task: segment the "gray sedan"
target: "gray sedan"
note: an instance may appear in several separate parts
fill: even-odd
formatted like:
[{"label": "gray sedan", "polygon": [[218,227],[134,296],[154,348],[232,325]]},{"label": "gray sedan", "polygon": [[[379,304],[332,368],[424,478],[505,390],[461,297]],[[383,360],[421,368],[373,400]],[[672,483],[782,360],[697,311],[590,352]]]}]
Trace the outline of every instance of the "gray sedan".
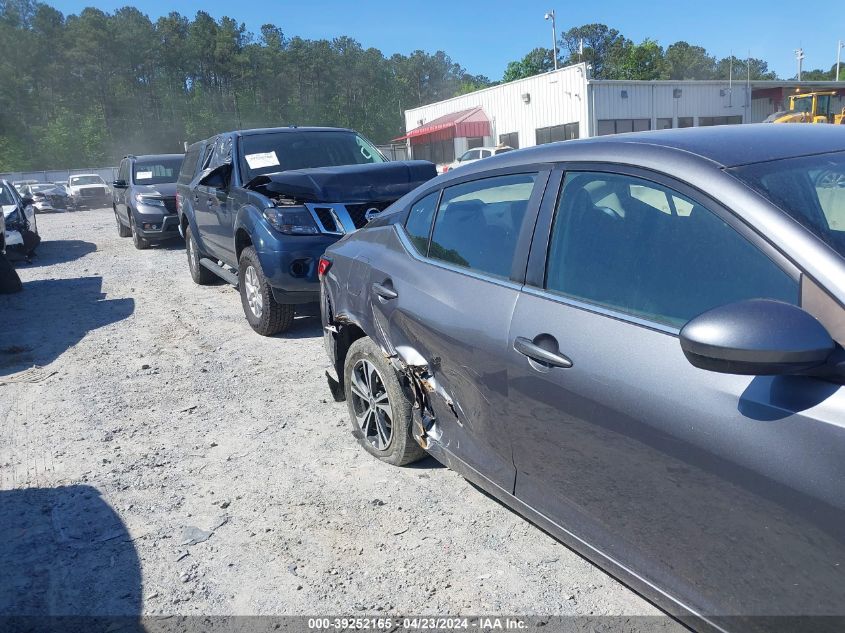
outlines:
[{"label": "gray sedan", "polygon": [[336,375],[329,380],[336,398],[347,400],[354,434],[369,453],[391,464],[404,465],[429,453],[693,627],[720,630],[841,630],[845,623],[845,365],[845,188],[845,130],[837,126],[744,125],[652,132],[561,143],[514,151],[436,178],[403,198],[368,226],[329,247],[320,264],[325,341]]}]

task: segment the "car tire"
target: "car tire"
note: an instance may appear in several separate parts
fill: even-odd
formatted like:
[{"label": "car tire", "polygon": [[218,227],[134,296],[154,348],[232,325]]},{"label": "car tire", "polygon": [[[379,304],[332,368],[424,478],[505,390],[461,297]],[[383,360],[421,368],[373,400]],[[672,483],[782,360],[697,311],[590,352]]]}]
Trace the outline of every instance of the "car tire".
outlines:
[{"label": "car tire", "polygon": [[239,259],[238,281],[243,310],[249,324],[257,333],[263,336],[271,336],[288,330],[293,322],[295,311],[295,306],[277,302],[273,296],[272,290],[264,275],[256,252],[253,247],[247,247],[242,252]]},{"label": "car tire", "polygon": [[18,274],[14,268],[3,253],[0,253],[0,294],[12,294],[22,290],[22,283]]},{"label": "car tire", "polygon": [[203,256],[192,233],[189,225],[185,230],[186,253],[188,258],[189,270],[193,281],[199,285],[209,285],[215,281],[216,277],[213,272],[201,265],[200,260]]},{"label": "car tire", "polygon": [[149,248],[150,244],[150,241],[140,236],[138,232],[135,220],[131,210],[128,210],[128,214],[130,219],[130,228],[134,246],[139,250],[144,250]]},{"label": "car tire", "polygon": [[121,221],[115,209],[113,207],[116,222],[117,226],[118,236],[122,238],[129,237],[132,235],[131,228],[125,226]]},{"label": "car tire", "polygon": [[365,450],[382,461],[397,466],[403,466],[424,458],[427,454],[413,437],[413,403],[405,379],[398,374],[379,348],[370,338],[365,337],[355,341],[348,350],[344,364],[344,387],[353,433]]}]

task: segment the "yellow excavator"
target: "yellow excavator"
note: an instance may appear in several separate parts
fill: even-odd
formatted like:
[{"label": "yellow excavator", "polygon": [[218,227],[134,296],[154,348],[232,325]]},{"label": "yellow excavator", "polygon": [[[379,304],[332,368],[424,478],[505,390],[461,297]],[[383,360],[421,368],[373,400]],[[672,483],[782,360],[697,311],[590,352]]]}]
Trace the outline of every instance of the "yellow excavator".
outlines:
[{"label": "yellow excavator", "polygon": [[825,123],[842,124],[845,119],[845,108],[839,113],[831,113],[831,98],[836,95],[837,91],[828,91],[826,92],[813,92],[789,95],[789,110],[776,112],[768,117],[764,122],[779,123]]}]

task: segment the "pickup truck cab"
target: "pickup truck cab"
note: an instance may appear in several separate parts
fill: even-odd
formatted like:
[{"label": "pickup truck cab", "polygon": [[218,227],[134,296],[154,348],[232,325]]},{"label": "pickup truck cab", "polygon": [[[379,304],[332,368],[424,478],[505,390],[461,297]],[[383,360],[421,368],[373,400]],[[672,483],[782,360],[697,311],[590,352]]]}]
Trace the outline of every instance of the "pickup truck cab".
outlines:
[{"label": "pickup truck cab", "polygon": [[111,191],[101,176],[97,174],[78,174],[70,175],[67,182],[67,190],[77,208],[100,208],[109,206],[111,202]]},{"label": "pickup truck cab", "polygon": [[246,320],[257,333],[269,336],[290,328],[297,306],[319,301],[318,261],[326,248],[344,235],[358,229],[405,194],[436,175],[435,165],[426,161],[389,162],[374,145],[352,130],[333,128],[303,128],[292,127],[248,130],[224,133],[189,146],[177,182],[177,208],[180,230],[185,239],[189,269],[194,282],[207,285],[217,276],[239,288]]}]

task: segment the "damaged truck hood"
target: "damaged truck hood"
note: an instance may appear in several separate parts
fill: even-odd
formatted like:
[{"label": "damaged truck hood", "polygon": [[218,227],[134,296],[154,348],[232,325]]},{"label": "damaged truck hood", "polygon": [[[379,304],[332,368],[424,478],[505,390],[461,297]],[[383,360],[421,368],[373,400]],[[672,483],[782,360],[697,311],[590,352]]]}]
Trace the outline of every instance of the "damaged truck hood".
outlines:
[{"label": "damaged truck hood", "polygon": [[359,202],[395,200],[437,175],[435,165],[427,161],[398,161],[382,163],[328,167],[285,171],[258,176],[247,183],[246,187],[269,197],[285,196],[304,202]]}]

